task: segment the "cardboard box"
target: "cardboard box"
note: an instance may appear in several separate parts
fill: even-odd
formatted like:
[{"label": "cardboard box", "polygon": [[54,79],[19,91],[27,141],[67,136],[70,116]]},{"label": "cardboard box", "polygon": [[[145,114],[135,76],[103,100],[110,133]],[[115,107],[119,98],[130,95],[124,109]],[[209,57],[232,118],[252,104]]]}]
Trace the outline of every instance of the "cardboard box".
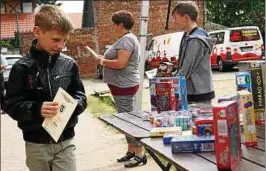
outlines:
[{"label": "cardboard box", "polygon": [[183,153],[200,152],[208,152],[215,151],[215,145],[214,136],[205,136],[187,135],[183,135],[181,136],[174,136],[171,141],[172,151],[172,153],[176,154],[177,153]]},{"label": "cardboard box", "polygon": [[240,133],[239,116],[238,111],[237,102],[233,101],[225,101],[213,106],[214,122],[215,145],[216,156],[216,160],[218,169],[224,169],[233,170],[239,165],[241,158],[241,154]]},{"label": "cardboard box", "polygon": [[213,118],[197,118],[195,121],[195,130],[196,128],[195,133],[196,135],[201,136],[214,135],[213,124]]},{"label": "cardboard box", "polygon": [[235,93],[234,95],[222,96],[218,97],[218,103],[225,101],[237,101],[238,99],[237,95]]},{"label": "cardboard box", "polygon": [[150,137],[163,137],[165,133],[166,134],[176,134],[181,135],[182,133],[182,128],[180,127],[159,127],[155,128],[152,128],[150,131]]},{"label": "cardboard box", "polygon": [[240,106],[240,111],[242,115],[243,119],[244,140],[245,145],[248,146],[256,146],[257,144],[257,137],[256,132],[255,117],[254,106],[252,94],[250,92],[246,91],[240,91],[238,92],[239,96]]},{"label": "cardboard box", "polygon": [[255,112],[264,112],[265,110],[265,88],[263,80],[262,68],[260,67],[253,67],[250,69],[251,73],[252,91],[253,98],[254,104],[254,108]]},{"label": "cardboard box", "polygon": [[182,131],[187,131],[189,128],[190,116],[176,116],[174,117],[173,118],[173,123],[174,127],[179,127],[179,125],[182,129]]},{"label": "cardboard box", "polygon": [[171,134],[167,133],[165,134],[164,134],[163,138],[163,142],[166,146],[166,144],[171,144],[171,141],[174,137],[182,135],[180,134],[175,134],[169,133]]},{"label": "cardboard box", "polygon": [[158,112],[173,110],[177,109],[176,108],[176,100],[174,91],[173,82],[160,82],[162,83],[157,83],[155,84],[156,94],[157,108]]},{"label": "cardboard box", "polygon": [[236,81],[237,91],[245,90],[248,89],[248,91],[252,93],[252,89],[251,74],[249,71],[246,71],[242,72],[237,72],[236,75]]},{"label": "cardboard box", "polygon": [[178,77],[158,77],[150,79],[149,80],[150,93],[151,109],[153,111],[157,111],[157,106],[156,89],[155,85],[156,83],[167,82],[172,81],[173,83],[174,90],[175,96],[176,109],[174,110],[187,110],[188,108],[187,95],[186,82],[185,77],[181,76],[176,76]]},{"label": "cardboard box", "polygon": [[265,112],[262,112],[259,111],[255,112],[255,124],[258,125],[264,125],[265,123]]},{"label": "cardboard box", "polygon": [[160,62],[156,76],[159,77],[172,77],[174,73],[174,67],[173,63],[169,62]]}]

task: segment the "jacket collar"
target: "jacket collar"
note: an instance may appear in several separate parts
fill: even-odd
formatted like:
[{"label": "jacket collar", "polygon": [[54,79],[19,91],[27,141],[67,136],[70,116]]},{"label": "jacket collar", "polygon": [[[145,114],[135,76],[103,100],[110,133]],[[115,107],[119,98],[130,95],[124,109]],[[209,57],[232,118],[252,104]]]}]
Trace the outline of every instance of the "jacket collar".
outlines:
[{"label": "jacket collar", "polygon": [[[49,58],[50,56],[47,51],[41,50],[36,48],[37,44],[37,39],[36,39],[32,41],[32,45],[30,49],[30,56],[36,60],[40,67],[47,67]],[[51,56],[51,65],[53,66],[60,55],[60,53],[56,54],[55,54]]]}]

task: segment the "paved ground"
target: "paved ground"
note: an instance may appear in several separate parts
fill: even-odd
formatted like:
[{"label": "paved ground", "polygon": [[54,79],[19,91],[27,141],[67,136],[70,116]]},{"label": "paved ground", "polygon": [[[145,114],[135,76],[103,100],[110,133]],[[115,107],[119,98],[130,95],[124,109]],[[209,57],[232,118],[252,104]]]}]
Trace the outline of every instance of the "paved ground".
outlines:
[{"label": "paved ground", "polygon": [[[150,159],[146,165],[132,169],[125,169],[122,164],[116,163],[116,158],[120,157],[126,150],[126,146],[124,136],[113,129],[112,129],[97,119],[93,118],[91,114],[85,113],[80,117],[80,121],[76,128],[77,161],[78,171],[122,171],[126,170],[143,171],[149,170],[158,171],[161,169]],[[20,131],[17,127],[15,121],[14,121],[6,115],[1,115],[1,171],[25,171],[28,169],[25,165],[25,155],[24,142]],[[234,72],[221,73],[214,71],[214,85],[217,95],[225,95],[234,93],[235,89]],[[107,86],[100,81],[102,80],[95,80],[84,80],[87,94],[92,94],[94,89],[97,91],[108,90]],[[143,99],[143,109],[150,109],[149,100],[148,80],[144,80]]]}]

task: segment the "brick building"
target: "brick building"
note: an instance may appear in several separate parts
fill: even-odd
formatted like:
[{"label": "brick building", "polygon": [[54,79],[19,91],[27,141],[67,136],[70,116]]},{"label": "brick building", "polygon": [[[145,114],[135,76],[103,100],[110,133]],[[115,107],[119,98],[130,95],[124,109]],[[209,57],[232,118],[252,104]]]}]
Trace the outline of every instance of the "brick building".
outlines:
[{"label": "brick building", "polygon": [[[65,52],[75,58],[78,63],[80,67],[81,75],[84,77],[88,77],[95,76],[96,70],[96,66],[92,60],[86,56],[88,56],[83,49],[84,45],[88,45],[93,48],[99,53],[101,54],[105,51],[105,46],[113,43],[118,39],[112,34],[111,29],[112,24],[111,19],[112,13],[119,10],[127,10],[133,13],[136,19],[136,23],[133,29],[133,33],[137,35],[139,34],[140,21],[141,7],[141,1],[94,1],[93,4],[94,23],[94,27],[85,29],[76,29],[74,33],[70,35],[70,38],[66,45],[68,50]],[[152,36],[155,36],[171,32],[175,32],[174,31],[173,19],[170,12],[169,25],[169,29],[165,31],[166,22],[167,18],[168,4],[168,0],[162,1],[150,1],[149,13],[148,30],[148,34],[152,34]],[[21,53],[24,54],[29,48],[32,37],[31,32],[25,31],[20,35],[22,36]],[[196,2],[199,7],[200,13],[198,23],[201,27],[203,24],[204,4],[204,0],[196,0]],[[172,0],[171,3],[171,11],[172,11],[178,0]],[[75,19],[71,20],[75,22]]]}]

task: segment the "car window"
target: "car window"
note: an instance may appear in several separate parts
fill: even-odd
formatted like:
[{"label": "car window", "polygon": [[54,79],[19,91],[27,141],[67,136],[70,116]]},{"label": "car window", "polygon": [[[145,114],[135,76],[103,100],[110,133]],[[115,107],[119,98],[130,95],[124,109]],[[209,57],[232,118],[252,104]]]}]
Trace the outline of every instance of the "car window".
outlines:
[{"label": "car window", "polygon": [[230,35],[230,41],[233,42],[249,41],[253,41],[260,40],[260,36],[258,30],[256,29],[240,29],[238,30],[231,30]]},{"label": "car window", "polygon": [[149,45],[148,50],[150,50],[148,51],[153,50],[154,42],[154,40],[152,40]]},{"label": "car window", "polygon": [[218,32],[220,33],[215,33],[209,34],[211,37],[216,38],[216,43],[214,44],[223,44],[224,42],[224,37],[225,33],[223,32]]},{"label": "car window", "polygon": [[21,58],[18,57],[16,58],[6,58],[8,65],[12,65],[11,66],[15,64],[16,62],[17,61]]}]

